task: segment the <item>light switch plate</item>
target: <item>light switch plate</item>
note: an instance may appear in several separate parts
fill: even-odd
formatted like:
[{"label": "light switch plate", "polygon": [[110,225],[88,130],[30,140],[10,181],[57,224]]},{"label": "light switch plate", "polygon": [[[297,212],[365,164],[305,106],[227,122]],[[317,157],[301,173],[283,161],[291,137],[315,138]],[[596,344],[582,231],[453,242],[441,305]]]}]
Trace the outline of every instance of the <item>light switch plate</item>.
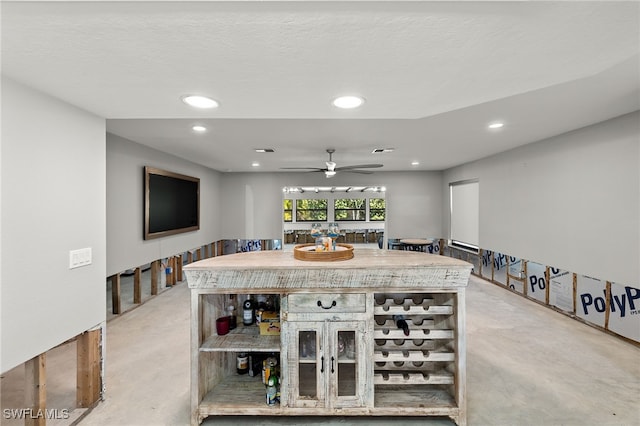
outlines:
[{"label": "light switch plate", "polygon": [[89,248],[85,248],[74,250],[69,251],[69,269],[77,268],[83,266],[90,265],[92,262],[92,251],[90,247]]}]

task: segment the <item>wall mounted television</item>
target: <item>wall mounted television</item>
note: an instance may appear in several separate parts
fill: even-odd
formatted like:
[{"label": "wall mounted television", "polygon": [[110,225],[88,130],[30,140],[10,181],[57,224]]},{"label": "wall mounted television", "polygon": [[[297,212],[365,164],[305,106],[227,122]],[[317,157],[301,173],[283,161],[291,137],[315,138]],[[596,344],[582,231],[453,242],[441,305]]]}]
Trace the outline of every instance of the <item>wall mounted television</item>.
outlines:
[{"label": "wall mounted television", "polygon": [[151,167],[145,165],[144,170],[144,240],[153,239],[185,232],[199,230],[199,189],[200,179]]}]

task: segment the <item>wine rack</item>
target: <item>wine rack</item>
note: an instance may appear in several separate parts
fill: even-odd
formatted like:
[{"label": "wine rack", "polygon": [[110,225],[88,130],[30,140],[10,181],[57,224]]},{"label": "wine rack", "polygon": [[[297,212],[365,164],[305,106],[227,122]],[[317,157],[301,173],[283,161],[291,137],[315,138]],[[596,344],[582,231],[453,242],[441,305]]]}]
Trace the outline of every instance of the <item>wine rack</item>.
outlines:
[{"label": "wine rack", "polygon": [[[377,293],[374,297],[374,391],[377,405],[384,401],[395,404],[401,403],[407,390],[416,391],[441,401],[446,405],[455,405],[456,346],[455,295],[448,293]],[[408,335],[395,323],[400,318],[408,323]]]}]

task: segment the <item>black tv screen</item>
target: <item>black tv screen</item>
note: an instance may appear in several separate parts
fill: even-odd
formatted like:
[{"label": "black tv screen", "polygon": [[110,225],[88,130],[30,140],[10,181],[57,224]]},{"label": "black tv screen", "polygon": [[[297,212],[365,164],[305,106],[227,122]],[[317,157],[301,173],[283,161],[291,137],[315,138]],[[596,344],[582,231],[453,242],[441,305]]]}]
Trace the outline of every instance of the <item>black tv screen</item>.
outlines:
[{"label": "black tv screen", "polygon": [[146,166],[144,170],[144,240],[152,239],[184,232],[199,230],[199,187],[200,179]]}]

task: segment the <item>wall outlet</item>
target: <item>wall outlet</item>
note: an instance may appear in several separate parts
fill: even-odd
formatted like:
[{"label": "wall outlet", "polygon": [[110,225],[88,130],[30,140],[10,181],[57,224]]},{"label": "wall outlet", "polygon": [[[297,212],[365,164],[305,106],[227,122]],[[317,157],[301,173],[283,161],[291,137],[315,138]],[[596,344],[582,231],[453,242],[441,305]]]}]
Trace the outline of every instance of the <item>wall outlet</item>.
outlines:
[{"label": "wall outlet", "polygon": [[71,250],[69,253],[69,269],[77,268],[83,266],[90,265],[92,262],[92,250],[90,247],[88,248],[79,249],[75,250]]}]

